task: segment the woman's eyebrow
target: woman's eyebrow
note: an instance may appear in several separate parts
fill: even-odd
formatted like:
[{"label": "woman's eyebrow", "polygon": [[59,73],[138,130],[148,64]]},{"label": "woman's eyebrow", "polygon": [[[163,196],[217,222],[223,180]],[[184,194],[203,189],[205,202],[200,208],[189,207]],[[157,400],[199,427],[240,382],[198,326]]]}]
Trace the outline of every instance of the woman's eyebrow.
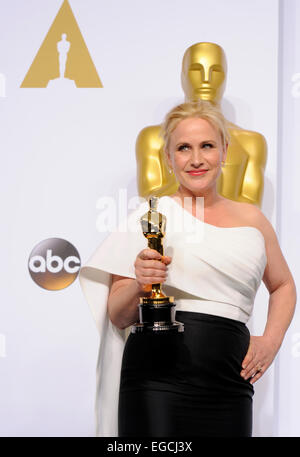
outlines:
[{"label": "woman's eyebrow", "polygon": [[[206,139],[207,140],[203,140],[200,142],[201,144],[206,143],[216,143],[216,140]],[[189,144],[189,140],[180,140],[176,145],[176,146],[184,144]]]}]

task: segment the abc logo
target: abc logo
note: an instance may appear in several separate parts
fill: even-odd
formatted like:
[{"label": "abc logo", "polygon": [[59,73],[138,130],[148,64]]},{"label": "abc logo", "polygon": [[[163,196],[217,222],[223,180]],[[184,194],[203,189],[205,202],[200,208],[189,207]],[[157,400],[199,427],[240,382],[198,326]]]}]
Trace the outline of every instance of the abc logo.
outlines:
[{"label": "abc logo", "polygon": [[66,240],[58,238],[49,238],[39,243],[32,251],[29,257],[28,266],[30,275],[36,284],[45,289],[50,290],[60,290],[66,288],[75,281],[80,269],[81,262],[79,254],[76,248]]}]

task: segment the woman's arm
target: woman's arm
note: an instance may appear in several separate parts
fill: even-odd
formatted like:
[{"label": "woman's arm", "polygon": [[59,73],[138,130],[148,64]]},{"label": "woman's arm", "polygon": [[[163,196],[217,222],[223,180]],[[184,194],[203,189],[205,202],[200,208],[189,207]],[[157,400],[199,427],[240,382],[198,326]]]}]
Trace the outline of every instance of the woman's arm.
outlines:
[{"label": "woman's arm", "polygon": [[273,343],[278,351],[293,317],[297,299],[296,288],[292,275],[286,282],[282,284],[270,294],[267,322],[265,328],[263,336],[269,338]]},{"label": "woman's arm", "polygon": [[270,365],[274,359],[281,345],[287,330],[293,317],[297,299],[297,295],[295,283],[286,261],[279,245],[276,234],[272,226],[266,217],[256,207],[257,221],[257,226],[264,234],[267,258],[267,263],[263,278],[263,280],[270,294],[267,320],[264,331],[263,336],[251,336],[249,348],[242,364],[243,369],[240,374],[246,379],[252,377],[250,382],[253,383],[260,378]]},{"label": "woman's arm", "polygon": [[135,279],[128,278],[116,275],[112,275],[112,283],[107,305],[109,317],[112,323],[119,328],[123,329],[138,321],[139,313],[138,305],[140,296],[146,296],[148,293],[141,290]]}]

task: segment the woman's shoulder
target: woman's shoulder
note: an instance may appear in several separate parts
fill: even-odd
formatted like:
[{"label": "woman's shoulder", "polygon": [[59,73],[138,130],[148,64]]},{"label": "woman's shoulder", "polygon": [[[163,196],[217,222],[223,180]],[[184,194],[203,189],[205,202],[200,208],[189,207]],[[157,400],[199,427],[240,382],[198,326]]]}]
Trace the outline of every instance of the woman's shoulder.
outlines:
[{"label": "woman's shoulder", "polygon": [[276,233],[272,225],[268,219],[264,214],[260,208],[255,205],[250,203],[242,202],[231,201],[227,200],[231,203],[227,203],[232,209],[233,213],[235,217],[239,218],[241,225],[251,226],[260,230],[264,237],[266,242],[271,239],[276,238]]}]

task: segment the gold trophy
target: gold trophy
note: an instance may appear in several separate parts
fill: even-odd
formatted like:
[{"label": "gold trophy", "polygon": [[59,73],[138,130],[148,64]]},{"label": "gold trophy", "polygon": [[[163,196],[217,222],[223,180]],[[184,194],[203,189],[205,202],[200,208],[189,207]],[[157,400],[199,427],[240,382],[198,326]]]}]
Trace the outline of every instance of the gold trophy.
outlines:
[{"label": "gold trophy", "polygon": [[[184,332],[184,324],[180,322],[175,321],[175,308],[174,297],[165,295],[162,291],[160,283],[152,284],[152,294],[148,297],[140,297],[139,310],[139,316],[140,322],[133,324],[130,333],[171,331],[172,332]],[[155,196],[150,196],[148,200],[149,206],[149,211],[142,216],[140,220],[144,236],[147,238],[149,248],[157,250],[163,256],[163,249],[162,240],[165,234],[166,222],[166,217],[162,214],[158,212],[157,208],[159,197]]]}]

